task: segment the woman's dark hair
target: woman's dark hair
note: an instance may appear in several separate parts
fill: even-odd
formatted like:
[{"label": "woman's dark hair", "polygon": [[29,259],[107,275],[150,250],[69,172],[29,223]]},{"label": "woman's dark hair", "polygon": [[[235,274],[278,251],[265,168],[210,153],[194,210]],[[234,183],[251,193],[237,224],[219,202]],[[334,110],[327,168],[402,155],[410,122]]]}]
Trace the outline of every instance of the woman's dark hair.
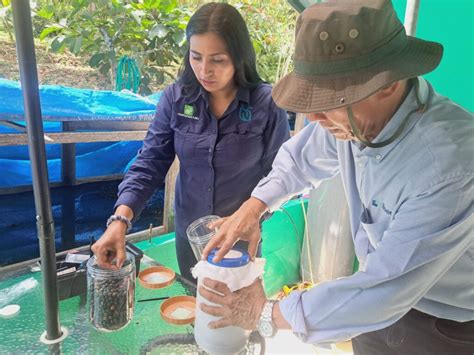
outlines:
[{"label": "woman's dark hair", "polygon": [[237,86],[252,89],[262,82],[256,68],[256,58],[255,53],[246,24],[240,13],[231,5],[224,3],[208,3],[199,8],[190,19],[186,29],[186,36],[188,44],[188,49],[185,55],[179,74],[178,82],[182,84],[188,94],[195,91],[200,85],[191,67],[189,60],[190,55],[189,46],[191,36],[198,34],[203,34],[209,32],[213,32],[223,39],[229,53],[235,69],[234,79]]}]

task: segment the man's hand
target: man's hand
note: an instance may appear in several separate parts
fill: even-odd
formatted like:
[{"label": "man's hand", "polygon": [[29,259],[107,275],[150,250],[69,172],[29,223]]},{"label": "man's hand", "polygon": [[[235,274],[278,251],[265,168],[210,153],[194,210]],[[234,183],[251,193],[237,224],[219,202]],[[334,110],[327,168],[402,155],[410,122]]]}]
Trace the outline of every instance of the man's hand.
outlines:
[{"label": "man's hand", "polygon": [[253,261],[258,248],[258,244],[260,240],[260,227],[259,223],[262,215],[268,208],[264,202],[256,198],[252,197],[242,204],[242,205],[235,213],[228,217],[210,223],[208,228],[218,228],[216,235],[209,241],[202,253],[202,260],[206,259],[211,250],[215,248],[219,248],[214,259],[215,262],[219,262],[233,246],[239,240],[249,241],[248,253]]},{"label": "man's hand", "polygon": [[231,292],[227,285],[218,281],[206,278],[202,281],[205,287],[201,286],[198,291],[202,297],[219,306],[212,306],[202,303],[200,306],[204,312],[216,317],[222,318],[208,324],[209,328],[214,329],[232,325],[241,327],[242,329],[255,330],[265,303],[267,301],[261,279],[254,280],[254,283],[235,292]]},{"label": "man's hand", "polygon": [[125,236],[127,227],[122,221],[113,221],[102,236],[91,248],[97,259],[97,263],[100,267],[108,269],[120,269],[126,259],[125,244]]}]

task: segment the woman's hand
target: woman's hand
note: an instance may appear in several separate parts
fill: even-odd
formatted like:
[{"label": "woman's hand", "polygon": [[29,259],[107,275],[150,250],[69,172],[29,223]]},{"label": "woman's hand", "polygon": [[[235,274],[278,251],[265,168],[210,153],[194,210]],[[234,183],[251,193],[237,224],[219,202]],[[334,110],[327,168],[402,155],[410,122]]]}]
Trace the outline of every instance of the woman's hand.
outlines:
[{"label": "woman's hand", "polygon": [[222,318],[208,324],[209,328],[215,329],[227,326],[238,326],[244,329],[252,330],[256,329],[258,321],[267,300],[261,280],[257,279],[249,286],[233,292],[224,283],[206,278],[202,281],[205,287],[201,286],[199,288],[200,295],[218,306],[213,306],[202,303],[200,306],[204,312],[216,317]]},{"label": "woman's hand", "polygon": [[[125,237],[127,230],[127,225],[123,222],[115,219],[108,227],[102,236],[91,248],[97,259],[97,264],[101,267],[108,269],[120,269],[126,259],[125,242]],[[120,215],[132,220],[134,216],[134,213],[132,209],[126,205],[119,205],[115,211],[115,215]]]},{"label": "woman's hand", "polygon": [[100,267],[108,269],[120,269],[126,259],[125,244],[125,236],[127,228],[126,224],[120,221],[113,221],[102,236],[91,248],[97,259],[97,263]]},{"label": "woman's hand", "polygon": [[233,246],[239,240],[249,241],[248,253],[253,261],[257,251],[260,238],[260,219],[262,215],[268,208],[264,202],[252,197],[244,203],[236,212],[230,216],[216,221],[209,224],[209,228],[218,228],[216,235],[209,241],[202,254],[202,260],[206,259],[211,250],[215,248],[219,248],[214,259],[215,262],[219,262]]}]

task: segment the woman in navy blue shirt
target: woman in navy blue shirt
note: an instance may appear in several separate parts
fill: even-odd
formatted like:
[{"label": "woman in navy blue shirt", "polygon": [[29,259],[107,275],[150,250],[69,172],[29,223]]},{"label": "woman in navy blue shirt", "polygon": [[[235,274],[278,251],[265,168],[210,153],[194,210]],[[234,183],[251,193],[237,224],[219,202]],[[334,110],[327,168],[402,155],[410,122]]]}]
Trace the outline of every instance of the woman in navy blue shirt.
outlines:
[{"label": "woman in navy blue shirt", "polygon": [[[231,215],[250,195],[257,182],[270,171],[273,160],[281,144],[289,138],[289,128],[286,112],[277,107],[271,97],[271,87],[263,82],[256,70],[255,54],[245,22],[237,10],[226,3],[210,3],[199,8],[189,21],[186,31],[189,46],[177,82],[165,88],[157,108],[156,117],[150,126],[142,147],[135,162],[128,171],[120,185],[114,215],[109,218],[107,231],[93,247],[99,263],[106,267],[119,267],[125,258],[125,235],[131,220],[137,217],[156,188],[162,185],[176,154],[180,162],[180,169],[176,184],[175,199],[175,222],[177,255],[181,274],[191,279],[189,270],[196,262],[186,235],[187,226],[198,218],[212,214],[223,216]],[[118,264],[111,265],[115,258]]]}]

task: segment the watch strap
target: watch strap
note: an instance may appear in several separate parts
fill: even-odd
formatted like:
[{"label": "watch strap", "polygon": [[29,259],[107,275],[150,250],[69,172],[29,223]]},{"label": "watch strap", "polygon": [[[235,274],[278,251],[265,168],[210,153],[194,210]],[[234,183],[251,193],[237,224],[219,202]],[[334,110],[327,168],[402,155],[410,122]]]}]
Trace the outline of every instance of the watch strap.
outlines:
[{"label": "watch strap", "polygon": [[126,233],[128,233],[132,228],[132,224],[130,220],[126,217],[122,215],[111,215],[108,219],[106,223],[106,227],[109,227],[110,224],[115,221],[120,221],[126,224],[127,225],[127,229]]},{"label": "watch strap", "polygon": [[[258,329],[260,334],[265,337],[273,337],[276,333],[276,328],[273,322],[272,315],[274,305],[278,302],[275,300],[268,300],[265,304],[262,311],[258,324],[259,324]],[[261,331],[261,329],[266,329],[265,331]],[[262,325],[267,325],[263,328]],[[270,333],[267,331],[271,329]]]},{"label": "watch strap", "polygon": [[260,319],[263,321],[272,321],[272,317],[273,307],[276,302],[277,301],[272,300],[268,300],[265,304],[261,314]]}]

